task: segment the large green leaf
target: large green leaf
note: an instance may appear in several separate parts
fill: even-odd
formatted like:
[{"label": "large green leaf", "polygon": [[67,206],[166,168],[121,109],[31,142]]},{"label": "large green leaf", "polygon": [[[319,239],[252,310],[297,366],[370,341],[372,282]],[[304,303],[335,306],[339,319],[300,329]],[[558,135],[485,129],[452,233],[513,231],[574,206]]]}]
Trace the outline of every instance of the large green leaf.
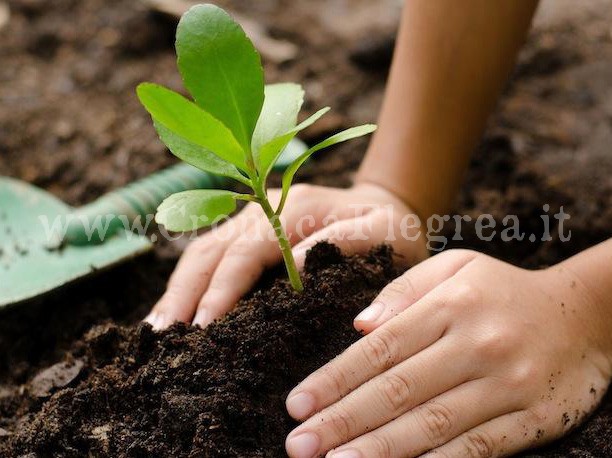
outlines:
[{"label": "large green leaf", "polygon": [[155,122],[155,127],[161,139],[171,152],[180,159],[206,172],[231,178],[241,182],[250,186],[249,180],[243,176],[235,166],[224,160],[205,148],[189,141],[171,131],[160,123]]},{"label": "large green leaf", "polygon": [[230,214],[235,211],[238,194],[230,191],[220,190],[191,190],[172,195],[163,201],[158,208],[155,220],[158,224],[164,225],[167,230],[179,232],[190,231],[209,226],[219,221],[219,219]]},{"label": "large green leaf", "polygon": [[240,26],[223,10],[213,5],[196,5],[183,15],[177,29],[176,44],[179,68],[185,84],[199,106],[226,125],[232,132],[245,151],[250,151],[252,136],[263,105],[264,95],[263,70],[260,57],[253,45]]},{"label": "large green leaf", "polygon": [[369,134],[376,130],[378,126],[371,124],[351,128],[334,135],[312,147],[295,160],[286,170],[283,175],[282,182],[282,191],[281,200],[277,210],[277,214],[281,212],[284,206],[291,184],[296,173],[301,166],[311,155],[320,150],[349,140]]},{"label": "large green leaf", "polygon": [[181,95],[161,86],[149,83],[143,83],[138,86],[137,91],[140,101],[151,115],[155,123],[164,127],[175,134],[214,153],[221,158],[235,165],[243,170],[247,170],[244,153],[231,131],[218,120]]},{"label": "large green leaf", "polygon": [[313,124],[331,109],[327,107],[320,110],[294,128],[282,135],[273,139],[261,147],[259,154],[256,158],[256,166],[262,179],[266,178],[270,172],[274,164],[284,149],[289,143],[300,131],[305,129]]},{"label": "large green leaf", "polygon": [[259,151],[262,146],[279,136],[285,134],[296,126],[298,115],[303,103],[304,97],[304,91],[300,85],[291,83],[281,83],[279,84],[266,85],[264,104],[255,129],[252,140],[252,147],[254,155],[257,157]]}]

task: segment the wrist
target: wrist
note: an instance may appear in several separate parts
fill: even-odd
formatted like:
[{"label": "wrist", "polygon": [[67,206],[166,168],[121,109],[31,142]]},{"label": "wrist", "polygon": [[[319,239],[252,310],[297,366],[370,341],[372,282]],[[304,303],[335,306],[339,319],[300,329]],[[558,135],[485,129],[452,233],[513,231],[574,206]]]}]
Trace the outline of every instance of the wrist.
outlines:
[{"label": "wrist", "polygon": [[354,179],[353,187],[358,188],[364,188],[368,187],[380,190],[386,193],[394,199],[402,203],[402,205],[409,209],[409,212],[417,216],[421,222],[426,221],[432,213],[426,210],[427,206],[422,203],[418,200],[408,194],[410,193],[396,185],[392,180],[385,180],[375,174],[364,171],[360,169]]},{"label": "wrist", "polygon": [[588,343],[588,350],[593,351],[593,356],[599,360],[601,369],[609,378],[612,374],[612,302],[609,295],[604,295],[601,286],[596,284],[589,279],[589,269],[584,269],[584,265],[581,261],[583,257],[579,255],[544,270],[547,275],[543,282],[550,282],[559,299],[563,312],[570,318],[580,323],[582,331],[581,333]]}]

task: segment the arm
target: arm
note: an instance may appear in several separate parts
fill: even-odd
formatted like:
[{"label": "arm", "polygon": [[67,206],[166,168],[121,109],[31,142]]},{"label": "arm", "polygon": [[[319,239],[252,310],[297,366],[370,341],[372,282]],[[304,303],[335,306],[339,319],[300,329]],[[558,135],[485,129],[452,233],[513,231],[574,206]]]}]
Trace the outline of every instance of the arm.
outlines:
[{"label": "arm", "polygon": [[401,198],[424,219],[434,213],[443,214],[452,205],[473,149],[481,137],[487,119],[515,63],[516,56],[524,40],[537,4],[537,0],[473,0],[458,2],[454,0],[408,0],[405,4],[401,26],[387,90],[379,120],[379,129],[370,146],[356,181],[374,183],[384,187]]}]

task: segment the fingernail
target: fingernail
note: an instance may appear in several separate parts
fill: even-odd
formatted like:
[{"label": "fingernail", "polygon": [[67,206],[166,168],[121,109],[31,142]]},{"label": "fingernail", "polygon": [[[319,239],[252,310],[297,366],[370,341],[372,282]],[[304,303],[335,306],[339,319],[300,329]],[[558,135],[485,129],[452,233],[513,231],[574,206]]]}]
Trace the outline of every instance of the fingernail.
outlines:
[{"label": "fingernail", "polygon": [[166,328],[166,316],[162,313],[158,313],[156,317],[155,316],[155,321],[152,325],[154,330],[158,331],[162,331],[161,330]]},{"label": "fingernail", "polygon": [[335,452],[332,453],[329,458],[362,458],[362,455],[360,451],[353,449],[349,449],[347,450],[343,450]]},{"label": "fingernail", "polygon": [[292,252],[295,262],[299,265],[303,264],[307,250],[310,248],[308,247],[297,247],[299,248],[294,248],[293,252]]},{"label": "fingernail", "polygon": [[202,327],[206,327],[209,323],[209,318],[210,314],[207,308],[200,308],[197,312],[194,318],[193,323],[195,325],[199,325]]},{"label": "fingernail", "polygon": [[145,320],[150,323],[154,330],[161,330],[165,328],[165,318],[164,314],[157,312],[152,312]]},{"label": "fingernail", "polygon": [[360,313],[359,313],[355,319],[355,321],[366,322],[373,322],[377,320],[382,314],[385,308],[383,304],[378,302],[379,303],[374,303],[365,309]]},{"label": "fingernail", "polygon": [[292,395],[287,399],[286,404],[287,410],[290,415],[294,418],[299,419],[304,418],[310,416],[314,412],[315,408],[315,399],[313,395],[309,393],[305,392],[299,392],[294,395]]},{"label": "fingernail", "polygon": [[143,320],[143,321],[148,323],[152,326],[153,326],[157,318],[157,313],[155,312],[150,312]]},{"label": "fingernail", "polygon": [[320,445],[320,441],[317,435],[311,432],[307,432],[288,439],[286,447],[290,456],[294,458],[313,458],[318,452]]}]

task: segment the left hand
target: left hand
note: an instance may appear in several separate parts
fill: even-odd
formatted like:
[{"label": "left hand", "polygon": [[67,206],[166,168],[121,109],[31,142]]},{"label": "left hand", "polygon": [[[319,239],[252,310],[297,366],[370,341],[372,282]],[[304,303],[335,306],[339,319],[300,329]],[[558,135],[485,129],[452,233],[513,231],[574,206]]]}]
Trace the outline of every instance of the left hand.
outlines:
[{"label": "left hand", "polygon": [[591,293],[570,270],[562,265],[539,271],[527,271],[471,251],[457,250],[443,253],[418,265],[386,287],[373,304],[355,319],[356,328],[368,334],[335,359],[311,375],[291,392],[287,400],[288,411],[295,419],[306,420],[287,437],[286,448],[291,458],[307,458],[324,455],[335,458],[417,457],[423,455],[441,457],[482,457],[505,456],[558,438],[586,417],[600,401],[610,381],[612,362],[601,343],[601,316],[597,315]]}]

